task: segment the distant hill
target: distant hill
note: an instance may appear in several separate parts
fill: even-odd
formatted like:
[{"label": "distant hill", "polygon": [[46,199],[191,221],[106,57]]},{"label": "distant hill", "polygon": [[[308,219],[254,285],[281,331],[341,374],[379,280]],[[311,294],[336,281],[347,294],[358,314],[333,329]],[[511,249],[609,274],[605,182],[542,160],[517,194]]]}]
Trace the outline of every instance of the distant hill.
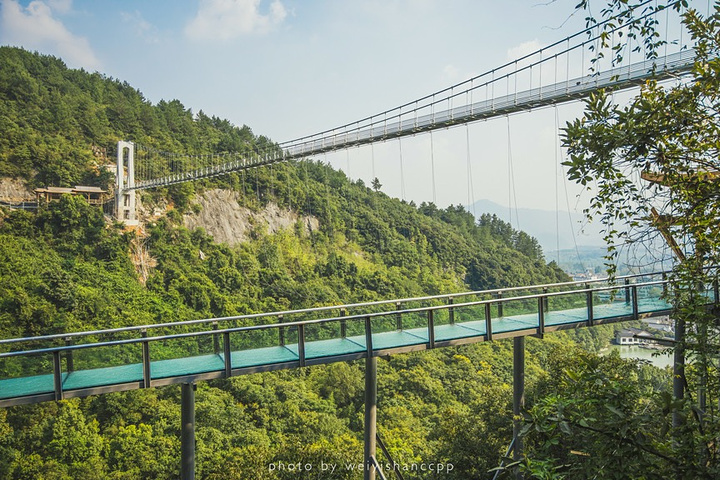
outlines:
[{"label": "distant hill", "polygon": [[496,215],[499,219],[512,224],[513,228],[524,231],[536,239],[545,252],[560,250],[575,248],[575,244],[581,246],[600,247],[604,245],[599,223],[588,225],[582,214],[560,211],[558,216],[555,211],[521,208],[517,210],[517,218],[514,209],[512,213],[512,222],[509,216],[509,208],[486,199],[482,199],[468,207],[468,211],[473,212],[479,218],[484,212]]}]

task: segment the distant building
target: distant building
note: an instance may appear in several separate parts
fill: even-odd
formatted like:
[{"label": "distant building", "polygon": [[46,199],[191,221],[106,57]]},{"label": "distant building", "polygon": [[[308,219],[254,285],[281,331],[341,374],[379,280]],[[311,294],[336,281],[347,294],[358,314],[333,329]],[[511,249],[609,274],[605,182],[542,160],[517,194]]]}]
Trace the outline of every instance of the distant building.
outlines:
[{"label": "distant building", "polygon": [[647,337],[653,336],[649,332],[636,328],[627,328],[617,332],[615,339],[616,343],[620,345],[647,345],[651,343],[651,341],[644,339],[636,338],[636,335]]},{"label": "distant building", "polygon": [[646,327],[652,329],[660,331],[667,333],[674,333],[674,326],[672,321],[668,316],[659,317],[647,318],[642,320]]},{"label": "distant building", "polygon": [[56,201],[66,194],[73,195],[80,195],[84,197],[89,204],[96,205],[101,205],[105,203],[107,199],[107,191],[98,187],[84,186],[76,186],[71,188],[67,187],[48,187],[35,189],[36,198],[38,203]]}]

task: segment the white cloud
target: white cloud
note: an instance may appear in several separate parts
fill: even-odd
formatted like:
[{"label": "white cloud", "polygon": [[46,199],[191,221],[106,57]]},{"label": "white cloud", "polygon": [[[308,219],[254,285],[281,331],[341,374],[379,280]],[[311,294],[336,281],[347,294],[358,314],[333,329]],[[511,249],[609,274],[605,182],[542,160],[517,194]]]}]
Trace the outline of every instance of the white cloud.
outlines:
[{"label": "white cloud", "polygon": [[460,72],[458,68],[453,65],[449,65],[444,66],[441,77],[441,80],[447,83],[456,83],[460,78]]},{"label": "white cloud", "polygon": [[49,5],[51,9],[63,14],[70,12],[72,8],[72,0],[47,0],[44,2]]},{"label": "white cloud", "polygon": [[196,17],[187,25],[185,32],[189,37],[197,39],[214,39],[229,40],[242,35],[258,33],[267,33],[282,22],[288,14],[280,0],[273,0],[269,7],[269,11],[264,14],[260,12],[260,6],[261,0],[202,0]]},{"label": "white cloud", "polygon": [[34,50],[59,56],[71,66],[83,67],[89,70],[98,70],[100,64],[86,39],[72,34],[53,14],[58,13],[66,13],[70,11],[72,4],[71,0],[33,0],[25,9],[15,0],[0,0],[0,43],[19,46],[29,50]]},{"label": "white cloud", "polygon": [[538,40],[534,38],[534,40],[524,42],[514,47],[508,49],[507,53],[507,57],[509,61],[519,59],[538,50],[543,47]]},{"label": "white cloud", "polygon": [[132,13],[124,12],[121,13],[121,19],[127,24],[131,25],[137,36],[143,39],[148,43],[158,43],[160,39],[160,35],[157,28],[149,22],[145,20],[139,10]]}]

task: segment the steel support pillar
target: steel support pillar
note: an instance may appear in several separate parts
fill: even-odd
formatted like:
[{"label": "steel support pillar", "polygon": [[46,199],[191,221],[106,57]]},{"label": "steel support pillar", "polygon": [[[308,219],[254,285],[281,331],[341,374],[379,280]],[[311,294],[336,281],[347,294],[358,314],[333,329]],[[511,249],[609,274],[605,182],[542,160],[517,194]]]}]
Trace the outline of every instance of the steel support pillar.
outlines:
[{"label": "steel support pillar", "polygon": [[370,357],[366,358],[365,385],[365,420],[364,443],[364,480],[375,480],[376,474],[372,459],[376,457],[376,444],[377,396],[377,357]]},{"label": "steel support pillar", "polygon": [[181,480],[195,480],[195,395],[196,385],[193,383],[183,383],[181,386]]},{"label": "steel support pillar", "polygon": [[[684,378],[685,356],[684,348],[685,326],[685,321],[681,319],[676,319],[675,330],[675,346],[673,364],[673,394],[675,399],[679,400],[684,398]],[[678,427],[683,424],[683,417],[679,411],[673,411],[673,426]]]},{"label": "steel support pillar", "polygon": [[[513,437],[514,441],[513,458],[516,462],[523,458],[523,444],[522,439],[519,434],[522,427],[522,411],[525,405],[525,337],[514,337],[513,352]],[[516,479],[522,479],[522,475],[518,469],[515,475]]]}]

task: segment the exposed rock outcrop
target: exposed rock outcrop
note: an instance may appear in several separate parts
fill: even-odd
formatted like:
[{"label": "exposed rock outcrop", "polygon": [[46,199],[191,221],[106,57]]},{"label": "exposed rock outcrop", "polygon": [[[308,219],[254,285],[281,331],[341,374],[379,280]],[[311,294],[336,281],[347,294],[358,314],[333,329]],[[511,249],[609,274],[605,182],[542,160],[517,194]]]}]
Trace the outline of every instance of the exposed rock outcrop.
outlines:
[{"label": "exposed rock outcrop", "polygon": [[1,177],[0,180],[0,201],[8,203],[18,203],[26,201],[35,201],[35,195],[33,191],[27,188],[23,181],[19,179],[5,177]]},{"label": "exposed rock outcrop", "polygon": [[295,212],[288,209],[282,209],[277,204],[269,203],[262,211],[256,212],[240,205],[237,200],[239,193],[230,190],[212,189],[195,196],[194,201],[199,207],[199,213],[189,213],[184,215],[184,225],[190,229],[201,227],[219,243],[226,243],[230,245],[245,241],[249,238],[251,231],[259,224],[267,225],[267,233],[276,233],[284,229],[292,228],[300,220],[306,231],[316,230],[319,225],[317,218],[308,216],[300,216]]}]

